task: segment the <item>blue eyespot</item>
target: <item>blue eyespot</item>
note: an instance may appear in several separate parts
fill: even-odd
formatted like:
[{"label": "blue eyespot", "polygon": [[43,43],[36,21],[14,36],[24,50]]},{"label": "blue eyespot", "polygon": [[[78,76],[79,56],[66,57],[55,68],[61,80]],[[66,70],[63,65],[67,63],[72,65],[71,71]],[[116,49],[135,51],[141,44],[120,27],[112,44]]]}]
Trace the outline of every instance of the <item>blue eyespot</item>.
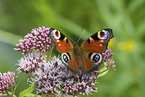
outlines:
[{"label": "blue eyespot", "polygon": [[109,31],[105,31],[106,35],[107,33],[107,38],[111,36],[110,35]]},{"label": "blue eyespot", "polygon": [[102,54],[98,53],[89,53],[89,55],[88,56],[91,61],[96,65],[100,64],[102,62],[103,58],[102,59]]},{"label": "blue eyespot", "polygon": [[98,54],[95,54],[93,57],[92,61],[94,62],[92,63],[95,63],[99,61],[100,57]]}]

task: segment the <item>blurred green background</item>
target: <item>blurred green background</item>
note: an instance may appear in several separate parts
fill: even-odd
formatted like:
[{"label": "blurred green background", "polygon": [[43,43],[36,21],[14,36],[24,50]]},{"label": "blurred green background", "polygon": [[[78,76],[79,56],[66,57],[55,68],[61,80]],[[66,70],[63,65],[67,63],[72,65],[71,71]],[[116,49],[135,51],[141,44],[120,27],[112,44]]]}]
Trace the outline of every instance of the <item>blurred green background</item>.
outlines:
[{"label": "blurred green background", "polygon": [[[81,35],[85,28],[86,30],[79,42],[79,44],[85,40],[88,36],[100,30],[105,28],[109,28],[113,29],[114,34],[115,38],[110,42],[110,47],[114,53],[113,59],[114,59],[117,66],[115,71],[109,71],[109,73],[103,77],[99,78],[97,86],[98,88],[98,92],[94,93],[93,97],[145,97],[145,36],[145,0],[11,0],[0,0],[0,72],[4,72],[11,71],[15,72],[17,67],[16,64],[18,59],[22,57],[21,53],[13,50],[16,46],[15,45],[20,41],[18,40],[22,38],[29,32],[31,32],[31,29],[41,27],[43,26],[48,27],[53,27],[64,32],[74,40],[76,41]],[[17,78],[17,82],[20,82],[16,92],[17,96],[20,92],[28,87],[27,82],[27,74],[19,74],[19,77]]]}]

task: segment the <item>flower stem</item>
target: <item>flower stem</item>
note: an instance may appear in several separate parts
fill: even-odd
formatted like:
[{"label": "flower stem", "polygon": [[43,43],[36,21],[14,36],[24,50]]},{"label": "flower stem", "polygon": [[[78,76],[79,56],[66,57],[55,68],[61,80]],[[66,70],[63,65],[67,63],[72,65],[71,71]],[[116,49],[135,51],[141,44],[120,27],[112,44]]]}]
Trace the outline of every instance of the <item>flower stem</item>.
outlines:
[{"label": "flower stem", "polygon": [[53,42],[51,48],[50,46],[50,51],[48,61],[49,63],[51,56],[52,52],[55,46]]}]

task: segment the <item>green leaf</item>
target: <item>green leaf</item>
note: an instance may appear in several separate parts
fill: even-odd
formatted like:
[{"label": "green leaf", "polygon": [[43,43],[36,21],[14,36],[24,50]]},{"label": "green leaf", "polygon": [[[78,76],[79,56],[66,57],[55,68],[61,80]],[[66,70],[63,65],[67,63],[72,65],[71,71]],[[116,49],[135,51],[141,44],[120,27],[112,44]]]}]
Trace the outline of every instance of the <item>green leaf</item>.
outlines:
[{"label": "green leaf", "polygon": [[13,91],[13,94],[15,94],[16,89],[18,86],[20,82],[18,82],[15,87]]},{"label": "green leaf", "polygon": [[107,63],[105,61],[104,66],[104,67],[99,70],[99,73],[98,78],[107,74],[108,72],[108,70],[106,66],[105,66]]},{"label": "green leaf", "polygon": [[19,97],[23,97],[26,96],[32,92],[35,88],[35,86],[32,86],[22,91],[19,95]]},{"label": "green leaf", "polygon": [[42,97],[39,95],[30,93],[25,96],[26,97]]},{"label": "green leaf", "polygon": [[[7,94],[2,94],[4,95],[0,95],[0,97],[2,96],[7,97]],[[9,95],[12,95],[12,92],[8,92]],[[17,96],[13,94],[13,97],[15,97]]]}]

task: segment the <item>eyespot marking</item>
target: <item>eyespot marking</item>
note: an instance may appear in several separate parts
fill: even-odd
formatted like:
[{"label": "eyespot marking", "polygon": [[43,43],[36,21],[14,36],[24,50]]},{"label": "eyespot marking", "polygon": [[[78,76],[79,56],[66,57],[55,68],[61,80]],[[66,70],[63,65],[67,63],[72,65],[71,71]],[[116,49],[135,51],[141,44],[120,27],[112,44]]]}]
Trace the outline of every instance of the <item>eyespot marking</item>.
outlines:
[{"label": "eyespot marking", "polygon": [[103,31],[99,31],[98,34],[98,38],[101,39],[106,39],[111,36],[110,35],[109,31],[105,30],[101,30]]},{"label": "eyespot marking", "polygon": [[57,37],[59,36],[58,31],[56,31],[55,34]]},{"label": "eyespot marking", "polygon": [[62,62],[66,64],[67,66],[68,64],[69,63],[71,58],[69,53],[62,53],[61,56]]},{"label": "eyespot marking", "polygon": [[102,56],[100,53],[89,53],[88,56],[91,61],[96,65],[97,65],[102,62],[103,57]]},{"label": "eyespot marking", "polygon": [[51,35],[54,39],[60,39],[60,32],[56,30],[52,30]]}]

